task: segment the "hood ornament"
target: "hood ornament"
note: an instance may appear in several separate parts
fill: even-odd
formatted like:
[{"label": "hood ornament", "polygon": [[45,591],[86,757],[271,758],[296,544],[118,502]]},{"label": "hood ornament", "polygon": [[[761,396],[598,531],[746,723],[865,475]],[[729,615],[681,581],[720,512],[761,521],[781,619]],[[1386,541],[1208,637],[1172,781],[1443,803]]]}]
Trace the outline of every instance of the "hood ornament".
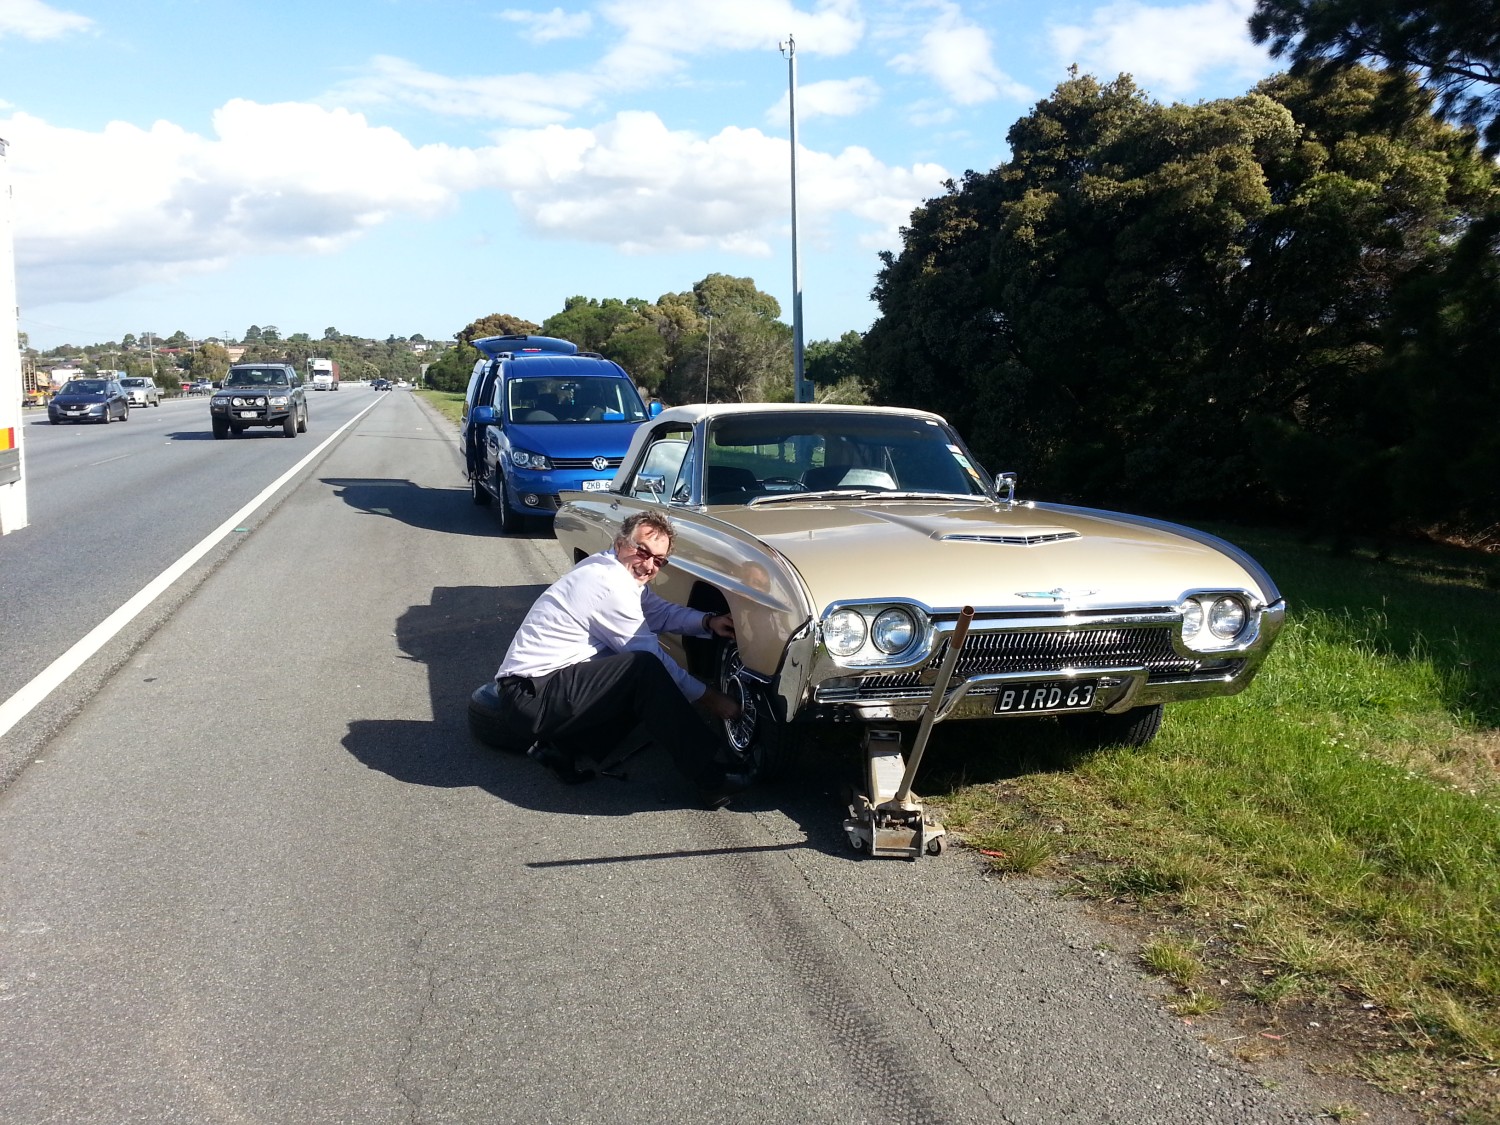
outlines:
[{"label": "hood ornament", "polygon": [[1063,588],[1055,588],[1049,591],[1032,591],[1016,592],[1016,597],[1035,599],[1048,599],[1060,602],[1065,602],[1093,595],[1099,591],[1093,589],[1085,590],[1071,590]]}]

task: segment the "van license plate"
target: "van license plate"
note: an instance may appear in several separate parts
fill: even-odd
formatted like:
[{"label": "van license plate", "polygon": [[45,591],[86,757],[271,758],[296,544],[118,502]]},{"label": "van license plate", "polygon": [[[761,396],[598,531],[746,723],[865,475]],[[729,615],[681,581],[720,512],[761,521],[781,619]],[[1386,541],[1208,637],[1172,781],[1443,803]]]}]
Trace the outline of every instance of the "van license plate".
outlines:
[{"label": "van license plate", "polygon": [[1097,681],[1044,681],[1029,683],[1010,684],[1002,687],[996,698],[995,714],[1046,713],[1065,711],[1087,710],[1093,704],[1097,688]]},{"label": "van license plate", "polygon": [[613,482],[612,479],[585,480],[580,484],[583,491],[607,491]]}]

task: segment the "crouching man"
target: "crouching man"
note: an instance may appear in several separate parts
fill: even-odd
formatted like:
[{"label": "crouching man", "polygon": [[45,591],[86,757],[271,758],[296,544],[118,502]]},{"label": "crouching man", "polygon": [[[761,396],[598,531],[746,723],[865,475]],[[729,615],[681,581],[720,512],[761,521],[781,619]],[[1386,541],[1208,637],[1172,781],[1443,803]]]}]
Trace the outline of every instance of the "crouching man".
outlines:
[{"label": "crouching man", "polygon": [[743,779],[725,773],[715,760],[719,742],[694,705],[714,719],[736,719],[740,707],[729,697],[692,677],[661,648],[658,633],[733,638],[734,626],[730,614],[708,614],[666,601],[649,588],[650,581],[668,563],[675,532],[665,514],[643,511],[626,518],[610,550],[586,558],[548,588],[529,609],[496,674],[501,719],[519,738],[532,742],[530,754],[568,782],[587,780],[593,773],[578,769],[575,759],[586,754],[599,758],[637,724],[643,724],[651,739],[668,751],[678,770],[697,786],[706,807],[719,808],[744,786]]}]

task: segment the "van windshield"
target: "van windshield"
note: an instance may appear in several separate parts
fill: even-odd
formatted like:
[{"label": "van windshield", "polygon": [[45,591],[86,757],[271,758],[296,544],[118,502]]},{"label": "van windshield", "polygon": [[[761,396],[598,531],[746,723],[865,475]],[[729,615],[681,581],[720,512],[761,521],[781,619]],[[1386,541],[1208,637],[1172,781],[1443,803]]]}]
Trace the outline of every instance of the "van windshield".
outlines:
[{"label": "van windshield", "polygon": [[511,420],[525,424],[578,423],[636,423],[646,419],[646,410],[633,385],[624,379],[589,377],[554,378],[548,377],[513,378],[506,383],[506,413]]}]

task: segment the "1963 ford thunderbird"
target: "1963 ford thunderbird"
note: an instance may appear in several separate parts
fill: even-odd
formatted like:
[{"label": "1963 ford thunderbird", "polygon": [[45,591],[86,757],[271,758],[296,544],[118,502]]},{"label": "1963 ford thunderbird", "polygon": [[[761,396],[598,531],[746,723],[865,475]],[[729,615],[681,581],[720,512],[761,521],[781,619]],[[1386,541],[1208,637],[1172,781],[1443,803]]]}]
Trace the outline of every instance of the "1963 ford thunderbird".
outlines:
[{"label": "1963 ford thunderbird", "polygon": [[889,724],[916,720],[934,694],[934,682],[963,607],[974,608],[971,626],[939,708],[938,718],[1006,720],[1056,715],[1099,742],[1144,743],[1157,734],[1166,702],[1240,692],[1254,677],[1281,627],[1286,604],[1268,574],[1245,553],[1221,539],[1182,526],[1111,512],[1015,499],[1015,475],[992,477],[972,458],[958,434],[938,415],[907,409],[777,404],[674,407],[639,429],[609,492],[566,492],[554,526],[571,560],[607,548],[624,517],[645,508],[667,510],[678,531],[670,564],[654,581],[663,597],[699,608],[733,612],[738,641],[672,640],[684,665],[744,702],[744,716],[726,731],[741,768],[772,775],[786,764],[798,732],[819,721]]}]

